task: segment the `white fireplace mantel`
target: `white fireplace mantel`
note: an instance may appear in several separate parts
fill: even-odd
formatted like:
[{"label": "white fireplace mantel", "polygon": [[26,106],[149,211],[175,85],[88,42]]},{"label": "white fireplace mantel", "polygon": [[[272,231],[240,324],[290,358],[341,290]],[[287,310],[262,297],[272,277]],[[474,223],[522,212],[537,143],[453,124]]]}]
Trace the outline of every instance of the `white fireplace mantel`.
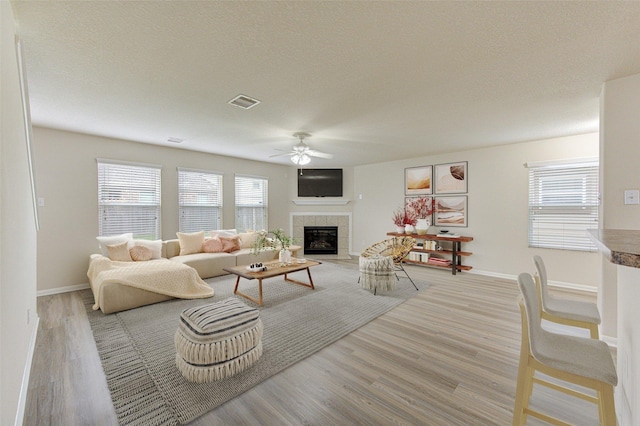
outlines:
[{"label": "white fireplace mantel", "polygon": [[297,205],[345,205],[347,204],[352,200],[348,199],[328,199],[324,198],[302,199],[293,199],[292,202]]}]

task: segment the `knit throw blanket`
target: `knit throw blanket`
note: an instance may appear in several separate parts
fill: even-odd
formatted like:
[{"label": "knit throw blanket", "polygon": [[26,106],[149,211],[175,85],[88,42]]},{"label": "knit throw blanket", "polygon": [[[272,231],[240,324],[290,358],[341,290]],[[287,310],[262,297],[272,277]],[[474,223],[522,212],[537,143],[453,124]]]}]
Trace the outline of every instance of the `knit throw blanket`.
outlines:
[{"label": "knit throw blanket", "polygon": [[106,283],[116,283],[173,297],[187,299],[207,298],[213,296],[214,290],[200,278],[196,270],[184,264],[163,258],[146,261],[131,262],[113,261],[103,255],[95,254],[91,256],[87,275],[95,298],[94,310],[99,309],[100,301],[100,287]]}]

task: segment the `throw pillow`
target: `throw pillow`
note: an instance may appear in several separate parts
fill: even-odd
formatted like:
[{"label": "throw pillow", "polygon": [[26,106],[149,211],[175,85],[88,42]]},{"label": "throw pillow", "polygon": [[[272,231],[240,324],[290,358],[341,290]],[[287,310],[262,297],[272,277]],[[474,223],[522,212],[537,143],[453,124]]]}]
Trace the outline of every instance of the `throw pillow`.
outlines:
[{"label": "throw pillow", "polygon": [[224,237],[219,237],[219,238],[222,243],[223,251],[229,253],[238,250],[240,250],[240,240],[239,236],[235,236],[230,238]]},{"label": "throw pillow", "polygon": [[107,245],[115,245],[123,242],[133,240],[133,233],[124,233],[124,234],[109,236],[102,236],[96,237],[98,241],[99,248],[102,254],[107,257],[109,256],[107,249]]},{"label": "throw pillow", "polygon": [[128,243],[129,242],[125,241],[119,244],[109,245],[106,246],[109,258],[113,261],[128,261],[128,262],[132,261],[129,251],[128,247]]},{"label": "throw pillow", "polygon": [[238,234],[236,229],[228,229],[226,230],[216,230],[210,231],[210,237],[225,237],[229,238],[234,236]]},{"label": "throw pillow", "polygon": [[152,255],[151,259],[158,259],[162,257],[162,240],[144,240],[136,239],[130,241],[129,244],[130,249],[135,246],[142,246],[146,247],[151,250]]},{"label": "throw pillow", "polygon": [[202,248],[204,241],[204,231],[198,231],[200,232],[189,233],[185,233],[177,232],[176,235],[178,236],[180,248],[180,255],[184,255],[198,253],[202,252]]},{"label": "throw pillow", "polygon": [[206,238],[202,248],[203,252],[208,253],[216,253],[223,252],[223,245],[222,241],[218,238],[208,238],[207,240]]},{"label": "throw pillow", "polygon": [[247,232],[238,234],[240,238],[241,244],[241,248],[252,248],[255,243],[256,239],[257,240],[258,235],[257,231],[247,230]]},{"label": "throw pillow", "polygon": [[130,258],[134,261],[147,261],[152,259],[152,250],[145,246],[141,245],[135,245],[129,249]]}]

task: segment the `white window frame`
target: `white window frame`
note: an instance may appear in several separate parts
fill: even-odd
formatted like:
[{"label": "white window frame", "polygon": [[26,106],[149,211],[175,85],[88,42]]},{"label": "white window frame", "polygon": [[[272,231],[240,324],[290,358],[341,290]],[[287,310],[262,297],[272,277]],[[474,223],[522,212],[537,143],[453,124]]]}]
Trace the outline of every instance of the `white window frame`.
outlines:
[{"label": "white window frame", "polygon": [[598,229],[599,211],[599,164],[597,159],[583,159],[555,161],[524,164],[529,170],[529,247],[582,251],[597,251],[596,246],[588,236],[587,229]]},{"label": "white window frame", "polygon": [[223,173],[211,171],[183,168],[178,167],[178,186],[179,232],[192,232],[221,229],[223,221]]},{"label": "white window frame", "polygon": [[256,230],[268,229],[268,178],[264,177],[236,174],[234,183],[235,189],[235,227],[239,232],[243,232],[249,229]]},{"label": "white window frame", "polygon": [[161,170],[163,166],[98,158],[97,163],[98,185],[98,229],[99,236],[108,236],[131,232],[135,238],[156,240],[161,238]]}]

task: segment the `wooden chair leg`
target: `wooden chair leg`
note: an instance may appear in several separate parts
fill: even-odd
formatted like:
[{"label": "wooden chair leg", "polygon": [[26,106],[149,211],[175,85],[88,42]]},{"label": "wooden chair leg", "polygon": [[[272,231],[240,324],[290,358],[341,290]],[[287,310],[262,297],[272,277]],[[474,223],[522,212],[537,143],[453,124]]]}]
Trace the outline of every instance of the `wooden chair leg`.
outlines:
[{"label": "wooden chair leg", "polygon": [[[533,388],[533,379],[534,369],[530,367],[529,339],[527,329],[523,327],[518,371],[514,410],[513,417],[513,426],[522,426],[526,424],[526,416],[525,411],[528,407],[529,401]],[[526,321],[525,312],[520,311],[524,321]]]},{"label": "wooden chair leg", "polygon": [[601,425],[606,426],[616,426],[617,420],[615,412],[615,408],[614,395],[613,387],[609,385],[603,384],[602,389],[598,393],[598,397],[599,401],[598,405]]},{"label": "wooden chair leg", "polygon": [[521,360],[518,370],[517,384],[513,417],[513,426],[520,426],[524,424],[524,401],[526,393],[526,366]]},{"label": "wooden chair leg", "polygon": [[589,328],[590,330],[590,337],[593,339],[599,339],[599,335],[598,324],[592,323]]}]

